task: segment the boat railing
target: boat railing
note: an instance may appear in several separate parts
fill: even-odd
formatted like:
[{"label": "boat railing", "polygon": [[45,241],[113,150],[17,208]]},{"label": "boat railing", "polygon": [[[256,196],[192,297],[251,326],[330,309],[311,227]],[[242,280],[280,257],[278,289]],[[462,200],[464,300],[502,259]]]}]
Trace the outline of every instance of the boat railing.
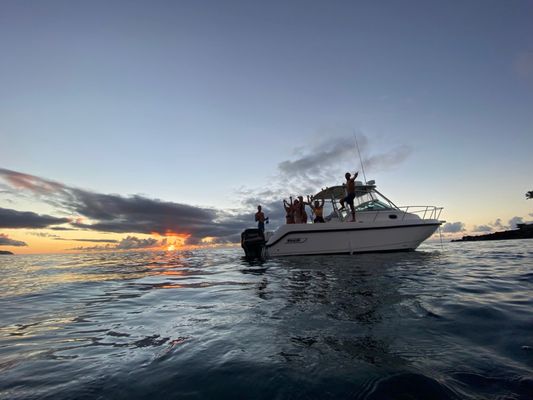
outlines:
[{"label": "boat railing", "polygon": [[[438,220],[444,207],[428,206],[399,206],[401,207],[394,206],[397,211],[400,211],[401,214],[397,215],[399,220],[405,220],[407,216],[415,214],[423,220]],[[334,204],[333,208],[335,213],[340,221],[347,221],[351,216],[348,208],[340,209]],[[393,209],[382,209],[378,210],[365,210],[363,212],[370,217],[373,212],[373,223],[377,220],[379,216],[389,212]]]},{"label": "boat railing", "polygon": [[397,208],[402,212],[402,220],[405,219],[406,215],[411,214],[415,214],[419,216],[422,220],[431,219],[439,219],[441,213],[444,207],[428,206],[402,206]]}]

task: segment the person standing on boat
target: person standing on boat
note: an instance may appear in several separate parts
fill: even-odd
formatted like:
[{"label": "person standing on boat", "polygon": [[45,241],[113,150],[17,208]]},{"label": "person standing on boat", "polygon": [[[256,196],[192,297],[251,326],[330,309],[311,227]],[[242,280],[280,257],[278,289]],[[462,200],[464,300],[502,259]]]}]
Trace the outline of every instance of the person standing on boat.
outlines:
[{"label": "person standing on boat", "polygon": [[295,199],[292,205],[293,219],[295,224],[299,224],[302,223],[302,219],[300,203],[298,199]]},{"label": "person standing on boat", "polygon": [[305,209],[305,205],[309,205],[309,203],[307,203],[303,200],[303,196],[298,196],[299,202],[299,210],[301,218],[301,223],[307,224],[308,216]]},{"label": "person standing on boat", "polygon": [[283,203],[283,205],[286,212],[286,223],[289,224],[293,224],[295,223],[294,218],[294,207],[293,203],[292,196],[290,198],[290,202],[287,202],[284,198]]},{"label": "person standing on boat", "polygon": [[325,222],[323,216],[324,199],[322,199],[321,204],[318,200],[314,200],[312,205],[310,200],[309,205],[313,212],[315,216],[313,223],[323,223]]},{"label": "person standing on boat", "polygon": [[357,171],[352,178],[351,175],[348,171],[345,175],[346,181],[345,185],[346,187],[347,196],[340,200],[341,210],[345,209],[345,202],[349,205],[351,210],[352,218],[351,222],[355,222],[355,209],[354,205],[355,193],[355,180],[358,175]]},{"label": "person standing on boat", "polygon": [[255,215],[255,221],[258,222],[258,228],[262,236],[263,235],[264,235],[265,220],[266,220],[264,213],[263,214],[261,205],[258,205],[257,210],[258,210],[256,214]]}]

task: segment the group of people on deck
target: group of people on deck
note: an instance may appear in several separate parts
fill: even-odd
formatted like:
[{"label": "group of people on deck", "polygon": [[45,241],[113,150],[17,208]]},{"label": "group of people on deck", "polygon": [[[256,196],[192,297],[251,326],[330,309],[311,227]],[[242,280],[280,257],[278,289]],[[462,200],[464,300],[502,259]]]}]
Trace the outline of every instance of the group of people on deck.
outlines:
[{"label": "group of people on deck", "polygon": [[[284,208],[286,212],[286,223],[290,224],[307,223],[308,217],[305,208],[306,205],[310,207],[314,216],[313,223],[324,223],[323,213],[324,199],[318,200],[313,198],[313,196],[307,196],[307,201],[304,201],[303,196],[298,196],[298,198],[293,201],[292,197],[290,197],[290,201],[283,200]],[[355,180],[358,175],[358,171],[352,176],[348,171],[345,175],[346,181],[343,185],[346,189],[346,196],[340,200],[341,210],[345,209],[345,204],[349,205],[352,217],[351,222],[355,222],[355,208],[354,204],[355,194]]]},{"label": "group of people on deck", "polygon": [[[320,201],[312,196],[307,196],[307,201],[304,201],[303,196],[299,196],[293,200],[292,195],[287,202],[284,198],[283,203],[286,214],[286,224],[294,224],[307,223],[308,219],[308,215],[304,206],[309,206],[314,216],[313,223],[324,223],[323,213],[324,205],[324,198]],[[343,185],[346,189],[346,196],[340,200],[341,210],[345,209],[345,204],[349,205],[352,217],[351,222],[355,222],[355,208],[354,204],[355,194],[355,180],[358,175],[357,171],[353,176],[348,171],[345,175],[346,181]],[[264,230],[264,223],[268,220],[262,211],[261,206],[258,206],[258,211],[255,215],[255,221],[258,222],[258,228],[263,234]]]},{"label": "group of people on deck", "polygon": [[311,197],[307,195],[307,201],[304,201],[303,196],[300,196],[296,199],[290,198],[288,203],[284,198],[283,203],[286,214],[286,224],[292,224],[307,223],[308,217],[305,207],[306,205],[310,207],[314,216],[313,223],[324,223],[323,214],[324,201],[315,200]]}]

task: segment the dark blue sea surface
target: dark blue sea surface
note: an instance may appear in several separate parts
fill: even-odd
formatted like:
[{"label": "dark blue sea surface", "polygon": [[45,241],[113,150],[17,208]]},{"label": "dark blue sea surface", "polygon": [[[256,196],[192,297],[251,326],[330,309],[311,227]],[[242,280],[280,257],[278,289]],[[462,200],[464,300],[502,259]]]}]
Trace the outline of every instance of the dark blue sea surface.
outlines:
[{"label": "dark blue sea surface", "polygon": [[252,263],[245,261],[239,248],[168,252],[104,253],[65,255],[30,255],[0,256],[0,398],[9,399],[351,399],[533,399],[533,240],[494,242],[425,244],[416,252],[360,255],[281,258]]}]

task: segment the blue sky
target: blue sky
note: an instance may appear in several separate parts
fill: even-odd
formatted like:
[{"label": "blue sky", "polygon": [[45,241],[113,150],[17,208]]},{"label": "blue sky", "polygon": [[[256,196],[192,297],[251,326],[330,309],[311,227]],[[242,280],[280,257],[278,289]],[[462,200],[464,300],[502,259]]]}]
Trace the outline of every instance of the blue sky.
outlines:
[{"label": "blue sky", "polygon": [[[446,207],[443,218],[472,228],[501,218],[505,222],[515,216],[527,219],[533,208],[523,195],[532,188],[533,102],[533,2],[525,1],[421,1],[335,2],[303,1],[273,2],[245,1],[79,1],[1,1],[0,8],[0,167],[100,193],[137,194],[166,201],[225,210],[241,206],[246,195],[253,197],[266,188],[283,188],[286,177],[280,174],[280,163],[308,158],[335,143],[351,143],[355,131],[363,141],[363,158],[387,155],[366,169],[368,177],[376,179],[381,189],[400,204],[433,204]],[[326,186],[341,182],[344,172],[360,167],[354,148],[353,159],[345,155],[320,162]],[[53,214],[54,208],[34,197],[9,202],[6,193],[0,207]],[[286,191],[295,194],[310,185],[296,180]],[[293,177],[306,178],[296,170]]]}]

